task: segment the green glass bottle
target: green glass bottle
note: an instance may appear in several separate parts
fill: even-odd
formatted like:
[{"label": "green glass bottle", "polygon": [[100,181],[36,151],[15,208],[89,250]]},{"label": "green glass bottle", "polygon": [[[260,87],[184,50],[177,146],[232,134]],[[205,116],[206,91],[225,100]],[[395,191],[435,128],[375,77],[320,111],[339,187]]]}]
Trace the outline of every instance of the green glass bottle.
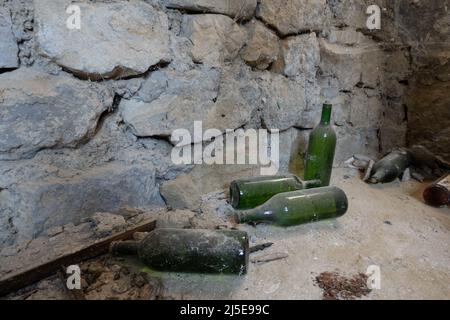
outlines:
[{"label": "green glass bottle", "polygon": [[161,228],[153,231],[140,241],[129,241],[113,242],[110,246],[110,252],[115,255],[133,255],[137,256],[148,266],[156,270],[182,272],[216,273],[237,274],[244,274],[247,272],[249,253],[249,241],[247,233],[243,231],[233,230],[211,230],[187,229]]},{"label": "green glass bottle", "polygon": [[412,158],[410,154],[407,150],[403,149],[398,149],[391,152],[374,164],[373,169],[372,167],[371,175],[367,182],[372,184],[393,182],[397,178],[410,166],[412,162]]},{"label": "green glass bottle", "polygon": [[328,186],[330,182],[335,151],[336,143],[336,134],[330,123],[332,109],[332,105],[326,102],[323,106],[322,116],[320,124],[311,132],[308,148],[306,156],[304,179],[309,180],[319,179],[322,183],[321,186]]},{"label": "green glass bottle", "polygon": [[285,227],[327,219],[341,216],[346,213],[348,206],[348,201],[344,192],[340,189],[336,187],[323,187],[314,189],[302,190],[285,193],[281,193],[274,196],[268,201],[262,205],[253,209],[241,211],[236,213],[236,218],[239,223],[243,223],[266,222]]},{"label": "green glass bottle", "polygon": [[304,189],[319,187],[321,186],[321,180],[303,181],[294,175],[280,175],[278,176],[270,176],[256,177],[245,179],[234,180],[230,185],[230,202],[234,209],[247,209],[254,208],[262,204],[278,193],[287,192]]}]

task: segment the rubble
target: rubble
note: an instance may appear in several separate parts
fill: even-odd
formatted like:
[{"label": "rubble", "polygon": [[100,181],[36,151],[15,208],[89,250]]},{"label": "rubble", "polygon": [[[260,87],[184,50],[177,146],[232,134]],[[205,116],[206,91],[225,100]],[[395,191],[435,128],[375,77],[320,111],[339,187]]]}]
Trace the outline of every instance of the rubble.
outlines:
[{"label": "rubble", "polygon": [[362,297],[369,294],[372,290],[367,287],[367,282],[368,276],[362,273],[360,273],[350,277],[346,277],[342,275],[337,272],[324,272],[315,277],[315,281],[316,285],[320,287],[323,291],[323,300],[351,300]]}]

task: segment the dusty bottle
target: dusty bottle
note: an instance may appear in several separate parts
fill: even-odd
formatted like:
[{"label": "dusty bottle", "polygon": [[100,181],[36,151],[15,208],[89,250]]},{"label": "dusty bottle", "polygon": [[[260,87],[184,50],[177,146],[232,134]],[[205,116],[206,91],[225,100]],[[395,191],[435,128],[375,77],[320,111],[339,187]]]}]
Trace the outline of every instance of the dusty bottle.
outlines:
[{"label": "dusty bottle", "polygon": [[256,207],[262,204],[278,193],[287,192],[304,189],[319,187],[321,186],[321,180],[303,181],[293,175],[281,175],[279,176],[274,176],[258,177],[236,180],[230,184],[230,204],[236,209],[248,209]]},{"label": "dusty bottle", "polygon": [[370,177],[367,182],[374,184],[381,183],[386,183],[394,181],[397,178],[410,166],[412,160],[411,156],[407,151],[402,149],[398,149],[393,151],[374,164]]},{"label": "dusty bottle", "polygon": [[450,175],[447,175],[431,185],[424,190],[423,195],[425,201],[428,205],[436,207],[442,207],[450,205]]},{"label": "dusty bottle", "polygon": [[266,222],[281,226],[290,226],[322,220],[342,216],[347,211],[348,205],[348,201],[344,192],[340,189],[336,187],[320,187],[322,188],[309,189],[277,194],[264,204],[256,208],[242,211],[236,213],[236,218],[239,223]]},{"label": "dusty bottle", "polygon": [[148,266],[156,270],[182,272],[215,273],[240,274],[245,274],[247,270],[249,250],[249,242],[247,233],[243,231],[227,230],[207,230],[185,229],[161,228],[153,231],[140,241],[129,241],[113,242],[110,247],[110,252],[115,255],[136,255]]},{"label": "dusty bottle", "polygon": [[321,186],[328,186],[330,182],[335,151],[336,143],[336,134],[330,123],[332,109],[332,105],[326,102],[323,106],[322,115],[320,123],[311,133],[309,140],[308,149],[306,155],[304,178],[306,180],[313,180],[317,179],[321,180]]}]

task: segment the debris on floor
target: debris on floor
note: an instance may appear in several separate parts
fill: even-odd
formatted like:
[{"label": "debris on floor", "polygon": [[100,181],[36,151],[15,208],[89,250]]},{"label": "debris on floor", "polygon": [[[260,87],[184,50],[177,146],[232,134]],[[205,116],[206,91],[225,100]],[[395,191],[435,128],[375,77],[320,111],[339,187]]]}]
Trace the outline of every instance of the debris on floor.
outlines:
[{"label": "debris on floor", "polygon": [[266,254],[251,258],[251,262],[254,263],[260,264],[270,262],[287,258],[289,255],[286,253],[280,252],[276,252],[274,253]]},{"label": "debris on floor", "polygon": [[362,273],[361,273],[348,277],[342,275],[337,272],[324,272],[315,277],[314,283],[323,290],[323,300],[351,300],[368,295],[371,291],[367,285],[368,276]]},{"label": "debris on floor", "polygon": [[122,231],[127,228],[127,223],[124,217],[120,215],[103,212],[98,212],[93,214],[90,220],[94,223],[95,227],[94,231],[95,235],[99,238],[105,237],[110,235],[114,232],[118,232]]},{"label": "debris on floor", "polygon": [[261,251],[272,246],[274,244],[271,242],[266,242],[268,243],[264,243],[252,246],[251,248],[250,246],[250,253],[254,253],[255,252]]},{"label": "debris on floor", "polygon": [[163,293],[163,285],[158,279],[150,277],[147,273],[133,270],[126,266],[121,265],[110,256],[106,255],[103,258],[82,263],[81,268],[84,281],[83,291],[87,300],[155,300],[162,299]]},{"label": "debris on floor", "polygon": [[435,180],[446,175],[450,172],[450,163],[435,155],[421,145],[415,145],[409,148],[402,148],[396,149],[387,154],[381,159],[377,161],[367,156],[361,155],[354,155],[345,162],[345,167],[360,170],[363,174],[362,180],[370,184],[385,183],[391,182],[398,178],[403,182],[407,182],[412,178],[420,182],[427,180]]}]

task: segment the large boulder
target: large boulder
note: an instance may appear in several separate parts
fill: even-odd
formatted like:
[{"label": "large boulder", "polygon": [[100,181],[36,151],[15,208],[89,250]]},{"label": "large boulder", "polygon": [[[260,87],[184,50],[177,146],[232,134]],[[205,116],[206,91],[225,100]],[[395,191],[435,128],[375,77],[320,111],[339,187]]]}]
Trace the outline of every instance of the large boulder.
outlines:
[{"label": "large boulder", "polygon": [[113,98],[110,91],[101,86],[75,79],[65,75],[55,76],[42,73],[33,69],[22,68],[13,72],[7,73],[0,76],[0,137],[0,160],[12,160],[22,158],[31,157],[40,149],[59,147],[74,147],[91,137],[95,132],[99,118],[113,103]]},{"label": "large boulder", "polygon": [[226,0],[228,1],[220,0],[164,0],[164,3],[167,8],[182,9],[187,11],[203,13],[215,13],[224,14],[229,16],[235,19],[250,19],[254,15],[257,4],[257,0]]},{"label": "large boulder", "polygon": [[194,62],[206,64],[214,66],[219,66],[234,59],[238,55],[239,51],[243,46],[246,40],[246,34],[244,30],[228,16],[211,14],[203,15],[185,15],[183,23],[183,35],[190,39],[192,44],[191,55]]},{"label": "large boulder", "polygon": [[[126,166],[116,163],[111,164],[83,172],[75,173],[66,177],[50,177],[38,180],[31,179],[18,185],[8,187],[0,193],[0,211],[5,214],[4,219],[10,223],[0,225],[0,235],[8,235],[7,228],[14,229],[16,241],[33,238],[37,236],[46,229],[70,223],[78,223],[84,218],[88,217],[97,212],[109,212],[114,213],[125,207],[146,208],[164,205],[159,193],[159,189],[156,183],[154,167],[136,166]],[[0,243],[8,240],[0,238]]]},{"label": "large boulder", "polygon": [[12,28],[11,16],[9,10],[3,7],[0,7],[0,64],[0,69],[14,69],[19,66],[18,57],[18,48],[17,43],[14,36]]},{"label": "large boulder", "polygon": [[323,30],[327,25],[328,14],[329,12],[326,0],[281,0],[277,1],[269,0],[261,0],[257,12],[257,16],[269,25],[276,29],[280,35],[285,36],[311,30]]},{"label": "large boulder", "polygon": [[68,17],[66,10],[70,3],[66,0],[53,0],[49,1],[35,1],[36,39],[38,50],[40,54],[51,59],[64,68],[83,78],[89,78],[94,80],[132,76],[143,74],[151,67],[157,64],[170,61],[168,21],[166,14],[141,1],[128,1],[107,3],[97,2],[79,3],[75,4],[80,8],[81,22],[80,29],[68,29],[67,22]]},{"label": "large boulder", "polygon": [[187,129],[193,138],[194,128],[194,121],[202,121],[203,130],[214,128],[220,130],[219,134],[227,129],[239,128],[248,122],[256,105],[251,101],[257,101],[259,92],[256,86],[245,74],[235,73],[231,70],[219,70],[203,66],[205,67],[184,72],[180,72],[172,70],[162,70],[153,73],[136,96],[131,99],[123,99],[120,105],[120,110],[125,123],[137,137],[157,136],[170,137],[175,129]]},{"label": "large boulder", "polygon": [[242,59],[248,64],[256,69],[263,70],[267,69],[278,57],[280,47],[277,35],[271,30],[264,26],[264,24],[257,20],[253,20],[245,26],[246,28],[248,36],[248,40],[246,45],[241,54]]}]

